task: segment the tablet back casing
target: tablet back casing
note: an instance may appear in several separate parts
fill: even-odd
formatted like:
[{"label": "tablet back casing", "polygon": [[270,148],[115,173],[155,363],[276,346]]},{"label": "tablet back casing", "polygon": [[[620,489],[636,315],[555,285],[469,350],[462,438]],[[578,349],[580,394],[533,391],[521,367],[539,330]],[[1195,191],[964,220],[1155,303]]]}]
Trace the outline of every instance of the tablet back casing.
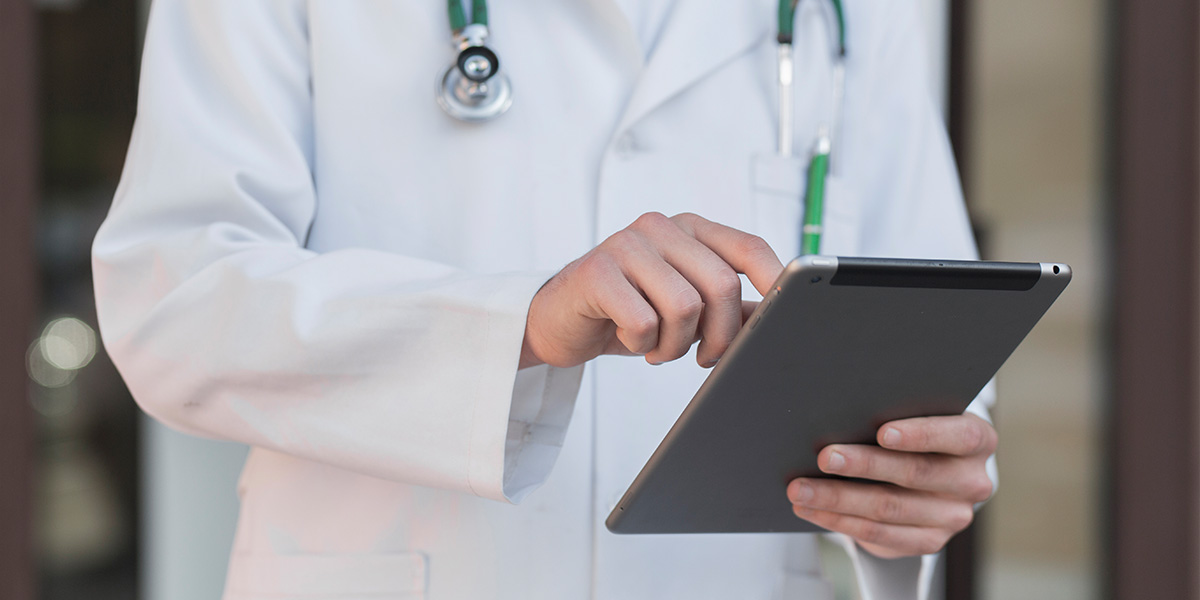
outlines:
[{"label": "tablet back casing", "polygon": [[1070,268],[1061,264],[1013,263],[802,257],[791,262],[605,522],[616,533],[818,532],[819,528],[794,516],[784,489],[796,477],[826,477],[816,465],[818,450],[831,443],[875,443],[876,430],[887,421],[912,417],[961,414],[1049,308],[1070,280]]}]

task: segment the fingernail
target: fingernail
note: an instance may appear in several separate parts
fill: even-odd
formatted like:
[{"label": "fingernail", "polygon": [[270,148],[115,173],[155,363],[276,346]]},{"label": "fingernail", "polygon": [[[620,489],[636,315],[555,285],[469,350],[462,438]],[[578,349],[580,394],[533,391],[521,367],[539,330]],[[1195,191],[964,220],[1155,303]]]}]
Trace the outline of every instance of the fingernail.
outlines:
[{"label": "fingernail", "polygon": [[828,470],[833,471],[839,471],[845,466],[845,457],[840,453],[835,451],[830,454],[828,462]]},{"label": "fingernail", "polygon": [[719,361],[719,359],[714,359],[712,360],[707,362],[702,365],[703,368],[711,368],[715,366]]},{"label": "fingernail", "polygon": [[896,428],[888,428],[883,435],[883,442],[885,446],[892,447],[899,446],[901,439],[901,434]]},{"label": "fingernail", "polygon": [[813,498],[814,492],[813,487],[807,483],[800,483],[796,499],[796,504],[807,504]]}]

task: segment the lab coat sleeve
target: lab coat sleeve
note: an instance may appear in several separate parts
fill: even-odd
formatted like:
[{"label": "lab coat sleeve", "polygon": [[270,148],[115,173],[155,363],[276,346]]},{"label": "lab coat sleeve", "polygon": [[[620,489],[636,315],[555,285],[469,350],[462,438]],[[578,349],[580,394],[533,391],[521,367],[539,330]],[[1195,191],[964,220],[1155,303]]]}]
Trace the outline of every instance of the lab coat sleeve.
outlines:
[{"label": "lab coat sleeve", "polygon": [[[875,30],[851,32],[847,70],[847,115],[845,129],[846,165],[850,178],[861,186],[863,205],[862,253],[866,256],[977,259],[978,255],[944,123],[932,96],[918,1],[900,0],[888,3],[846,2],[848,28],[859,22]],[[851,556],[864,600],[927,600],[941,597],[941,583],[933,580],[940,554],[893,560],[880,559],[859,548],[849,537],[831,535]],[[967,410],[989,421],[995,398],[994,385],[989,383]],[[988,459],[988,474],[996,484],[995,455]],[[888,15],[868,14],[886,10]]]},{"label": "lab coat sleeve", "polygon": [[316,253],[303,247],[318,205],[339,200],[317,196],[312,173],[314,137],[305,4],[299,1],[161,0],[153,4],[146,42],[137,120],[124,172],[113,206],[93,245],[93,266],[103,342],[139,404],[159,421],[190,434],[247,443],[382,478],[516,502],[544,480],[557,457],[578,389],[582,369],[517,369],[528,306],[549,273],[480,275],[425,260],[362,248]]}]

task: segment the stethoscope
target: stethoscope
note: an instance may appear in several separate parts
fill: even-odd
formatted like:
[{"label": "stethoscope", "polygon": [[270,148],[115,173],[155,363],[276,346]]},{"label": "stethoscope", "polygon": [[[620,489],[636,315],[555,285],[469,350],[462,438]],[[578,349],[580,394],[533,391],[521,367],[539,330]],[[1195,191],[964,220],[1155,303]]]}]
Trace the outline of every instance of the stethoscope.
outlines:
[{"label": "stethoscope", "polygon": [[436,96],[438,104],[452,117],[467,122],[481,122],[491,120],[507,111],[512,101],[512,87],[507,75],[500,73],[500,64],[497,54],[485,44],[489,34],[487,0],[472,0],[471,21],[469,25],[460,0],[448,0],[448,9],[453,41],[459,50],[457,60],[445,72],[440,81]]},{"label": "stethoscope", "polygon": [[[846,46],[845,17],[841,0],[828,0],[833,10],[836,46],[832,59],[833,71],[833,106],[830,121],[819,127],[807,171],[807,183],[804,200],[804,215],[800,249],[802,254],[819,254],[822,234],[826,179],[830,170],[830,160],[837,127],[840,123],[844,91]],[[781,157],[790,158],[793,154],[793,79],[794,73],[792,41],[797,0],[780,0],[778,15],[778,81],[779,87],[778,150]]]},{"label": "stethoscope", "polygon": [[[501,73],[498,55],[485,44],[489,35],[487,0],[472,0],[472,13],[469,25],[461,0],[448,0],[448,11],[453,41],[459,52],[456,62],[449,66],[440,80],[436,97],[438,103],[451,117],[468,122],[482,122],[496,118],[508,110],[512,101],[512,86],[506,74]],[[844,92],[846,45],[845,16],[841,0],[827,0],[833,11],[834,38],[837,43],[833,53],[833,108],[830,120],[820,126],[810,157],[804,203],[804,221],[802,225],[801,252],[805,254],[819,254],[822,231],[826,179],[830,170],[830,158],[840,121]],[[783,157],[793,156],[793,90],[794,84],[793,37],[794,21],[798,0],[778,0],[778,79],[779,89],[778,126],[778,153]]]}]

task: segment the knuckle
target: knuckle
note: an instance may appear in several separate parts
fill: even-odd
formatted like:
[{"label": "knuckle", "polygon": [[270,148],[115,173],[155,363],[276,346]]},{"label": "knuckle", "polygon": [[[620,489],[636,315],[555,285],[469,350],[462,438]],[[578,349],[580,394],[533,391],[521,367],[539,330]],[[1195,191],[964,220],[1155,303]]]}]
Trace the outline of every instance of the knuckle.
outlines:
[{"label": "knuckle", "polygon": [[905,508],[903,500],[897,495],[889,493],[884,493],[877,501],[874,513],[875,520],[886,522],[901,522],[905,513]]},{"label": "knuckle", "polygon": [[669,309],[671,316],[680,320],[689,321],[697,319],[703,310],[704,304],[700,294],[693,288],[689,286],[678,292],[673,300]]},{"label": "knuckle", "polygon": [[773,252],[768,243],[762,238],[756,235],[751,234],[747,234],[737,241],[737,248],[740,253],[747,255],[756,256]]},{"label": "knuckle", "polygon": [[740,300],[741,296],[742,286],[741,280],[735,270],[727,268],[722,270],[714,276],[713,291],[715,298],[720,301],[725,301]]},{"label": "knuckle", "polygon": [[810,502],[814,507],[826,509],[836,509],[840,504],[842,500],[842,495],[841,491],[837,485],[813,485],[813,497]]},{"label": "knuckle", "polygon": [[673,222],[661,212],[653,211],[642,214],[636,219],[631,228],[640,229],[649,232],[661,231],[665,226],[673,226]]},{"label": "knuckle", "polygon": [[976,454],[985,450],[987,441],[983,425],[972,421],[969,426],[964,428],[962,433],[963,437],[962,441],[963,447],[969,449],[968,454]]},{"label": "knuckle", "polygon": [[[946,451],[942,447],[951,439],[947,433],[944,422],[932,421],[928,418],[917,418],[903,424],[901,431],[903,436],[902,450],[914,453],[938,453]],[[948,434],[957,435],[955,431],[951,430]]]},{"label": "knuckle", "polygon": [[988,500],[991,496],[994,490],[994,485],[990,478],[985,475],[981,475],[974,478],[968,488],[968,499],[973,502],[982,502]]},{"label": "knuckle", "polygon": [[958,532],[967,528],[974,521],[974,511],[972,506],[963,504],[948,512],[949,518],[949,524],[954,532]]},{"label": "knuckle", "polygon": [[658,324],[656,317],[651,314],[642,314],[634,318],[631,323],[626,326],[626,329],[633,335],[638,338],[648,338],[657,332]]},{"label": "knuckle", "polygon": [[646,243],[643,234],[630,228],[626,228],[613,234],[603,243],[601,252],[615,256],[625,256],[630,254],[633,249],[641,247]]},{"label": "knuckle", "polygon": [[[928,451],[932,443],[932,436],[927,426],[919,426],[911,428],[911,434],[913,442],[913,448],[920,452]],[[907,430],[904,435],[910,435]]]},{"label": "knuckle", "polygon": [[876,544],[884,545],[886,530],[882,524],[867,520],[860,520],[855,527],[855,532],[851,535],[860,541]]},{"label": "knuckle", "polygon": [[588,280],[592,281],[605,279],[612,275],[615,271],[616,266],[614,260],[608,253],[601,251],[593,251],[580,259],[575,265],[574,270]]},{"label": "knuckle", "polygon": [[685,212],[672,216],[670,219],[675,225],[690,236],[695,236],[696,226],[705,220],[698,215],[689,212]]},{"label": "knuckle", "polygon": [[908,469],[903,477],[906,487],[912,487],[919,486],[929,481],[933,475],[935,470],[935,466],[931,457],[918,455],[911,457]]},{"label": "knuckle", "polygon": [[839,474],[853,476],[862,476],[874,479],[879,473],[881,466],[876,455],[872,452],[858,453],[854,447],[840,448],[838,452],[843,455],[845,462],[843,467]]},{"label": "knuckle", "polygon": [[914,452],[927,452],[930,442],[930,436],[927,424],[917,419],[895,422],[890,425],[902,433],[902,446],[905,451]]},{"label": "knuckle", "polygon": [[979,428],[983,436],[980,449],[980,453],[989,455],[995,452],[999,443],[998,434],[992,425],[980,419]]},{"label": "knuckle", "polygon": [[679,213],[670,218],[671,220],[678,223],[694,223],[703,218],[692,212],[682,212],[684,213]]}]

